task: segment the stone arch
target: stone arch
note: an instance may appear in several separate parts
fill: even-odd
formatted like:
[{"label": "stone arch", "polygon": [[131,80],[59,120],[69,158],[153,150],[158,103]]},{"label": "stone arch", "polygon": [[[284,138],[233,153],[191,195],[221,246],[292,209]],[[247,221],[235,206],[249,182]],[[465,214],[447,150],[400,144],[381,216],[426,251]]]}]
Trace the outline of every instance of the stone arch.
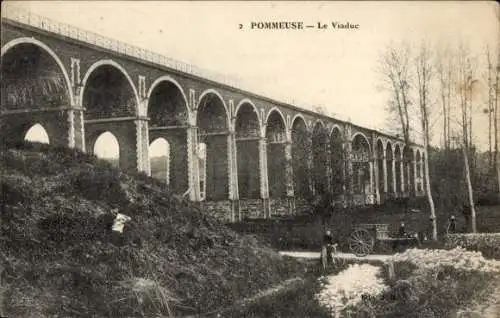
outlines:
[{"label": "stone arch", "polygon": [[[283,122],[286,132],[286,121],[285,117],[282,112],[278,107],[275,107],[271,108],[266,116],[265,123],[264,122],[265,127],[263,127],[267,130],[269,118],[273,115],[274,116],[276,116],[277,113],[280,117],[282,122]],[[265,131],[265,134],[267,134],[267,131]]]},{"label": "stone arch", "polygon": [[24,133],[24,140],[31,142],[38,142],[43,143],[50,144],[50,138],[46,129],[39,123],[37,123],[33,125]]},{"label": "stone arch", "polygon": [[292,152],[292,161],[294,185],[295,196],[298,198],[309,198],[311,191],[309,184],[309,170],[308,163],[311,146],[307,124],[304,118],[301,114],[297,114],[292,121],[291,128]]},{"label": "stone arch", "polygon": [[314,185],[315,191],[319,194],[325,194],[328,190],[328,163],[329,159],[328,157],[329,139],[328,132],[324,124],[319,120],[317,120],[313,128],[312,139],[313,170],[314,178]]},{"label": "stone arch", "polygon": [[245,98],[240,101],[235,109],[235,118],[238,114],[238,111],[239,113],[241,107],[245,105],[250,105],[253,109],[257,117],[259,123],[261,123],[262,120],[259,112],[257,107],[256,106],[250,99],[246,98]]},{"label": "stone arch", "polygon": [[[95,116],[98,118],[102,118],[99,113],[94,114],[89,108],[99,107],[99,105],[90,105],[92,106],[84,105],[87,102],[85,97],[90,98],[88,94],[91,89],[88,82],[102,74],[97,73],[104,68],[108,68],[112,72],[116,73],[112,74],[119,77],[114,79],[122,82],[121,83],[112,83],[117,85],[117,89],[121,85],[128,83],[132,91],[132,96],[118,95],[119,97],[130,100],[126,101],[126,111],[120,103],[123,101],[119,100],[119,105],[114,105],[114,109],[111,113],[105,114],[105,117],[109,117],[122,116],[123,114],[137,116],[139,113],[140,101],[138,92],[133,81],[126,70],[118,63],[113,60],[107,59],[109,60],[100,60],[91,65],[85,74],[82,81],[82,88],[80,91],[79,99],[82,104],[81,106],[87,108],[86,115],[91,118]],[[115,94],[120,93],[128,93],[122,90],[121,92],[114,92]],[[100,96],[106,96],[107,92]],[[123,78],[125,79],[125,83],[123,82]],[[123,85],[120,89],[124,89]],[[120,80],[120,75],[123,76]],[[108,83],[110,81],[104,81]]]},{"label": "stone arch", "polygon": [[333,124],[333,125],[330,130],[329,134],[330,136],[335,133],[340,135],[342,138],[342,130],[341,126],[337,124]]},{"label": "stone arch", "polygon": [[330,151],[331,177],[331,185],[332,193],[336,196],[343,195],[345,188],[345,158],[344,145],[341,128],[335,124],[330,131]]},{"label": "stone arch", "polygon": [[201,166],[205,167],[202,175],[200,175],[200,181],[205,189],[205,199],[208,201],[216,201],[228,199],[229,193],[229,137],[230,123],[228,109],[221,95],[213,89],[209,89],[202,93],[199,99],[197,110],[196,124],[198,129],[199,143],[204,145],[206,153],[204,161]]},{"label": "stone arch", "polygon": [[236,109],[235,132],[236,136],[237,170],[239,198],[243,199],[256,198],[260,198],[260,183],[259,170],[260,166],[259,157],[259,149],[260,131],[261,131],[259,114],[257,108],[249,100],[245,99],[239,103]]},{"label": "stone arch", "polygon": [[307,132],[310,128],[308,124],[308,123],[305,118],[301,113],[298,113],[294,115],[291,121],[291,124],[292,128],[296,120],[302,120],[305,126]]},{"label": "stone arch", "polygon": [[149,145],[149,156],[151,173],[151,177],[152,177],[170,184],[171,174],[170,164],[171,160],[170,155],[170,144],[166,138],[162,137],[158,137],[152,141]]},{"label": "stone arch", "polygon": [[352,139],[352,156],[353,178],[353,191],[355,195],[362,195],[358,202],[365,204],[366,202],[367,195],[371,193],[371,176],[370,165],[371,151],[368,138],[362,133],[357,132]]},{"label": "stone arch", "polygon": [[[165,84],[172,94],[165,96],[170,101],[174,100],[178,104],[182,104],[181,107],[184,111],[182,112],[174,111],[173,117],[180,115],[182,115],[180,120],[183,122],[187,121],[189,118],[189,113],[188,100],[186,95],[182,87],[175,79],[168,75],[164,75],[156,79],[151,85],[147,93],[147,100],[146,113],[150,118],[152,99],[154,99],[154,93],[161,89],[162,84],[165,88]],[[154,126],[155,119],[150,119],[150,126]]]},{"label": "stone arch", "polygon": [[[203,101],[207,102],[207,103],[211,101],[211,98],[208,102],[206,99],[212,96],[216,97],[223,107],[225,112],[227,129],[231,126],[230,119],[230,114],[227,106],[224,99],[220,93],[217,90],[213,89],[207,89],[199,96],[198,103],[196,108],[198,113],[201,111],[206,104],[202,104]],[[198,116],[197,118],[197,126],[198,124]]]},{"label": "stone arch", "polygon": [[370,140],[364,133],[360,132],[356,132],[352,137],[351,141],[352,141],[354,145],[354,141],[357,140],[361,140],[358,138],[363,138],[363,139],[368,147],[368,150],[371,154],[371,145],[369,141]]},{"label": "stone arch", "polygon": [[266,135],[267,147],[268,177],[269,193],[270,197],[284,197],[286,194],[286,181],[285,177],[286,167],[285,151],[286,139],[286,124],[281,112],[277,108],[270,111],[266,119],[266,126],[265,131]]},{"label": "stone arch", "polygon": [[328,134],[327,127],[326,123],[322,120],[320,119],[316,119],[314,122],[313,129],[318,125],[320,125],[321,126],[323,130],[327,131]]},{"label": "stone arch", "polygon": [[23,38],[18,38],[10,41],[4,45],[1,49],[1,53],[2,61],[5,54],[11,49],[21,44],[31,44],[37,46],[43,50],[51,56],[58,66],[63,75],[67,87],[67,91],[69,95],[71,105],[74,106],[75,104],[74,96],[71,83],[70,78],[66,69],[60,58],[58,56],[51,48],[44,43],[34,38],[22,37]]},{"label": "stone arch", "polygon": [[[1,113],[0,127],[4,139],[11,141],[22,141],[27,130],[33,125],[37,123],[41,124],[46,131],[52,144],[63,146],[72,146],[74,135],[70,121],[68,109],[74,105],[74,97],[72,87],[66,70],[62,62],[53,50],[42,42],[31,38],[19,38],[6,43],[1,50],[1,70],[2,74],[0,100]],[[49,111],[37,111],[41,109]]]},{"label": "stone arch", "polygon": [[[117,136],[108,130],[104,131],[105,130],[95,133],[91,141],[91,145],[90,149],[94,155],[100,158],[108,161],[115,167],[120,167],[120,163],[122,156],[123,152],[119,138],[119,136]],[[103,137],[108,139],[103,144],[99,144]],[[118,158],[112,156],[115,151],[117,152]]]},{"label": "stone arch", "polygon": [[[150,157],[151,164],[164,166],[161,162],[168,162],[168,183],[171,191],[177,193],[182,193],[189,187],[188,174],[188,166],[187,129],[190,117],[190,112],[186,96],[181,86],[171,76],[161,76],[152,84],[148,92],[147,105],[146,104],[147,115],[150,119],[148,123],[148,133],[151,140],[162,138],[167,142],[169,147],[168,158],[153,160]],[[152,168],[151,173],[155,173],[155,169]]]}]

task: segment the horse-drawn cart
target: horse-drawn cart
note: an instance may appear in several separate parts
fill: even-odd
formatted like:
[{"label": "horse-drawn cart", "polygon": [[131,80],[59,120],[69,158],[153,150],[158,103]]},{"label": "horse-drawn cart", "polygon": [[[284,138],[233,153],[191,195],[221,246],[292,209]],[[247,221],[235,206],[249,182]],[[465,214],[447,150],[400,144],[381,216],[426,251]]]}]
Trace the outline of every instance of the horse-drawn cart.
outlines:
[{"label": "horse-drawn cart", "polygon": [[355,227],[349,238],[349,247],[351,252],[357,256],[360,257],[373,253],[374,249],[376,248],[382,252],[392,251],[399,246],[416,246],[421,245],[417,236],[409,235],[402,237],[391,237],[389,234],[389,224],[357,224]]}]

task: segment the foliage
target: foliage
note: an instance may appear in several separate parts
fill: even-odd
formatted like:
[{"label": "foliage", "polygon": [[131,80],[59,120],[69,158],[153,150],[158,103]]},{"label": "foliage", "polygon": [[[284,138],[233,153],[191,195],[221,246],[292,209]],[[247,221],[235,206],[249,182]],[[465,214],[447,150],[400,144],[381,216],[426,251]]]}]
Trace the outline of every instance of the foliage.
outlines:
[{"label": "foliage", "polygon": [[253,317],[300,318],[326,318],[331,317],[330,313],[325,307],[321,306],[314,296],[318,293],[321,287],[319,282],[314,274],[308,274],[300,285],[294,287],[284,291],[268,297],[264,297],[253,303],[248,306],[241,306],[238,308],[233,308],[229,311],[225,312],[223,316],[232,317]]},{"label": "foliage", "polygon": [[[304,266],[294,260],[281,256],[251,236],[241,236],[201,211],[189,202],[166,191],[166,186],[141,174],[126,174],[93,157],[74,150],[43,145],[24,143],[11,148],[0,148],[2,221],[1,230],[2,249],[0,260],[4,272],[2,278],[4,315],[37,317],[56,316],[75,317],[92,315],[114,317],[198,314],[232,304],[236,300],[278,283],[284,279],[302,274]],[[112,231],[111,226],[118,212],[131,217],[122,234]]]},{"label": "foliage", "polygon": [[478,234],[450,234],[445,237],[445,247],[462,247],[468,250],[477,251],[482,253],[486,257],[497,259],[500,259],[500,233],[482,233]]},{"label": "foliage", "polygon": [[368,309],[369,317],[407,317],[411,318],[432,317],[455,317],[458,310],[467,305],[473,300],[483,295],[491,286],[492,278],[498,274],[498,264],[485,260],[476,253],[467,252],[462,249],[455,249],[450,251],[436,250],[409,250],[394,257],[394,264],[396,277],[392,278],[385,276],[390,288],[378,297],[367,297],[363,303],[352,307],[351,311],[359,313]]}]

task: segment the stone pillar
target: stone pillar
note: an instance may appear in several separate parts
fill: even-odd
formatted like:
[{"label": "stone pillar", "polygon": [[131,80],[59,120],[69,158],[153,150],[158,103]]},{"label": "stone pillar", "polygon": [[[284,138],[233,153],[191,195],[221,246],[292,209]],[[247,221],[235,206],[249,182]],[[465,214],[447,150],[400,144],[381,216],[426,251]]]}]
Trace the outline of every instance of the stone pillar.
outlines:
[{"label": "stone pillar", "polygon": [[241,220],[241,217],[239,209],[239,204],[238,181],[237,171],[236,152],[236,146],[235,133],[233,129],[231,129],[229,134],[227,137],[228,166],[228,176],[229,192],[228,196],[231,204],[231,222],[235,222],[237,220]]},{"label": "stone pillar", "polygon": [[393,183],[392,187],[393,189],[393,194],[396,195],[397,193],[397,182],[396,165],[396,160],[397,162],[393,152],[393,160],[391,161],[391,165],[393,180],[392,179]]},{"label": "stone pillar", "polygon": [[308,179],[309,186],[310,192],[313,196],[316,194],[314,175],[313,164],[313,160],[312,135],[308,135],[307,141],[308,145],[308,147],[312,150],[308,152],[307,159]]},{"label": "stone pillar", "polygon": [[374,182],[375,190],[374,188],[375,202],[373,203],[380,204],[381,202],[379,185],[380,181],[380,175],[378,161],[376,154],[375,155],[373,159],[373,164],[372,164],[374,172]]},{"label": "stone pillar", "polygon": [[68,138],[68,148],[75,148],[85,152],[85,144],[83,108],[72,108],[68,110],[68,123],[69,127]]},{"label": "stone pillar", "polygon": [[148,124],[147,119],[143,117],[139,117],[134,121],[136,129],[136,147],[137,169],[138,171],[147,173],[148,169],[149,153],[149,141],[147,140],[148,136],[147,132],[148,130]]},{"label": "stone pillar", "polygon": [[388,178],[387,161],[386,154],[384,153],[382,158],[383,162],[383,169],[384,187],[384,193],[388,194]]},{"label": "stone pillar", "polygon": [[375,200],[374,195],[375,190],[374,192],[375,186],[374,188],[375,176],[375,172],[374,163],[373,159],[370,158],[369,165],[370,182],[368,198],[368,202],[369,204],[373,204]]},{"label": "stone pillar", "polygon": [[404,174],[405,176],[404,167],[404,161],[402,157],[400,160],[398,169],[400,169],[401,180],[401,195],[402,197],[405,191],[405,179]]},{"label": "stone pillar", "polygon": [[287,135],[287,139],[285,145],[285,155],[286,175],[285,173],[286,181],[286,190],[288,206],[288,214],[294,214],[295,209],[294,186],[293,170],[292,155],[292,143],[291,136]]},{"label": "stone pillar", "polygon": [[411,164],[413,167],[413,188],[414,190],[412,194],[414,197],[418,196],[418,192],[417,171],[417,165],[415,153],[412,158]]},{"label": "stone pillar", "polygon": [[189,187],[191,190],[189,194],[190,200],[197,202],[201,200],[200,195],[199,167],[198,143],[197,132],[196,126],[190,125],[187,129],[187,141],[188,175],[188,179]]},{"label": "stone pillar", "polygon": [[327,185],[326,184],[328,193],[331,193],[332,189],[332,176],[331,151],[331,147],[330,140],[328,140],[326,144],[326,172],[325,170],[326,175]]},{"label": "stone pillar", "polygon": [[265,137],[261,137],[259,140],[259,171],[260,181],[261,197],[263,205],[263,213],[264,218],[269,218],[271,215],[270,210],[269,191],[268,187],[267,164],[267,143]]},{"label": "stone pillar", "polygon": [[352,206],[353,205],[354,191],[353,187],[354,183],[353,165],[352,156],[352,144],[351,140],[346,140],[344,146],[346,157],[345,155],[346,165],[346,170],[345,168],[346,175],[346,179],[345,177],[346,183],[346,200],[345,198],[346,205]]},{"label": "stone pillar", "polygon": [[421,160],[420,168],[421,174],[420,174],[421,176],[420,181],[422,185],[422,188],[421,195],[424,195],[426,191],[425,178],[425,170],[424,157],[422,153]]}]

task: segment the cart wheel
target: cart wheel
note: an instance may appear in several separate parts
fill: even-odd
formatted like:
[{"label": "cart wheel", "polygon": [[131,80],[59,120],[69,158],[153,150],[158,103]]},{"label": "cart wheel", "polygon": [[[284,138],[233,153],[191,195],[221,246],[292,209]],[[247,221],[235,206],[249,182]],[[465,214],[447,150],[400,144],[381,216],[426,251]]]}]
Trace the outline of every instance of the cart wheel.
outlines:
[{"label": "cart wheel", "polygon": [[364,229],[359,229],[354,231],[351,235],[349,240],[349,244],[351,252],[355,254],[356,256],[360,257],[364,256],[373,252],[374,243],[374,239],[368,231]]}]

